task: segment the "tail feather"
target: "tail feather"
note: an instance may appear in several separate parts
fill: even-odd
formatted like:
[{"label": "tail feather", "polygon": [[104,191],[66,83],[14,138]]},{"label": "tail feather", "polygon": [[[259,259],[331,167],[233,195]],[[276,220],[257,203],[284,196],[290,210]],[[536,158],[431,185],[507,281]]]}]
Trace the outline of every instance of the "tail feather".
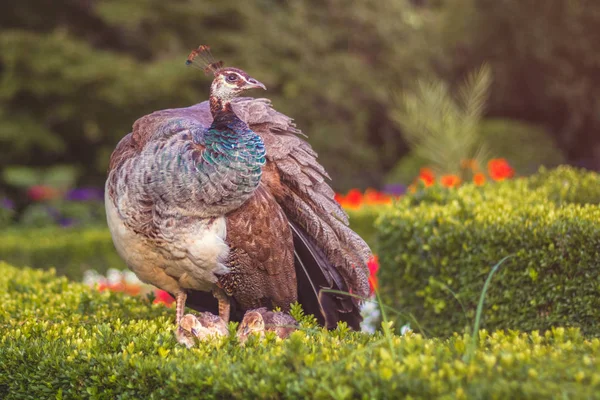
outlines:
[{"label": "tail feather", "polygon": [[318,321],[329,329],[334,329],[339,321],[345,321],[352,329],[359,330],[362,319],[359,309],[351,296],[323,291],[320,289],[329,289],[344,292],[348,292],[347,286],[337,269],[330,263],[313,241],[300,226],[290,221],[290,226],[292,230],[295,250],[294,254],[295,258],[296,273],[298,281],[298,298],[306,313],[315,315]]}]

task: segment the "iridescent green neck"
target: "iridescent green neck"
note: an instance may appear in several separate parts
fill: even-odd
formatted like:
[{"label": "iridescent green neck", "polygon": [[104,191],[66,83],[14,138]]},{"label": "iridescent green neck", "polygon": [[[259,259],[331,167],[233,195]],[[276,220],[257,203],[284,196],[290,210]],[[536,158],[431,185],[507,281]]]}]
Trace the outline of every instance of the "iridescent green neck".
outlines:
[{"label": "iridescent green neck", "polygon": [[262,139],[254,132],[229,108],[231,107],[228,102],[224,109],[217,110],[211,128],[205,133],[205,150],[203,154],[204,170],[214,170],[211,180],[212,185],[219,186],[228,192],[231,199],[238,198],[242,194],[252,193],[259,185],[262,173],[262,168],[265,163],[265,148]]}]

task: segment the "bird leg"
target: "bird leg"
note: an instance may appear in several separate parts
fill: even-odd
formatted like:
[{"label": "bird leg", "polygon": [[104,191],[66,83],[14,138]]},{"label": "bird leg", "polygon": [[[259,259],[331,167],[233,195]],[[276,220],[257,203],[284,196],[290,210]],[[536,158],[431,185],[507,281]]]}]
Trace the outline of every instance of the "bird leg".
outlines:
[{"label": "bird leg", "polygon": [[185,290],[179,290],[181,291],[177,292],[176,299],[176,323],[178,326],[184,314],[185,308],[185,304],[187,296],[187,294]]},{"label": "bird leg", "polygon": [[186,334],[186,332],[181,325],[182,320],[185,308],[185,304],[187,296],[186,290],[182,290],[178,291],[176,295],[176,323],[175,334],[178,342],[185,345],[189,348],[193,345],[193,341],[190,341],[189,334]]},{"label": "bird leg", "polygon": [[222,288],[216,287],[213,291],[213,295],[218,301],[218,310],[219,316],[225,323],[229,323],[230,313],[230,300]]}]

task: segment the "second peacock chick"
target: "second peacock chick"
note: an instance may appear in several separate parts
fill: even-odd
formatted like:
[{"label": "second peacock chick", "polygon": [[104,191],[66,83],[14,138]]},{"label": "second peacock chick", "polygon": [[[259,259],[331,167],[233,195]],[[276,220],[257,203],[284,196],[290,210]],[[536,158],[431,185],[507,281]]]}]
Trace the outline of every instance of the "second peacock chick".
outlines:
[{"label": "second peacock chick", "polygon": [[284,312],[270,311],[263,307],[246,312],[237,332],[238,340],[244,344],[250,335],[255,333],[264,338],[264,331],[271,331],[276,333],[279,338],[284,339],[288,337],[291,333],[297,329],[298,323],[292,316]]}]

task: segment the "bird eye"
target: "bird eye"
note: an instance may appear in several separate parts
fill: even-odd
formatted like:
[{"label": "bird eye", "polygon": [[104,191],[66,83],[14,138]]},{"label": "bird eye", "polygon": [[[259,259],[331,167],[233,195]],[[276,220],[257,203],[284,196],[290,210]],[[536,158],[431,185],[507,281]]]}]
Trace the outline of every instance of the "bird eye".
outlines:
[{"label": "bird eye", "polygon": [[231,82],[233,82],[237,80],[238,79],[238,75],[233,73],[227,76],[227,80]]}]

